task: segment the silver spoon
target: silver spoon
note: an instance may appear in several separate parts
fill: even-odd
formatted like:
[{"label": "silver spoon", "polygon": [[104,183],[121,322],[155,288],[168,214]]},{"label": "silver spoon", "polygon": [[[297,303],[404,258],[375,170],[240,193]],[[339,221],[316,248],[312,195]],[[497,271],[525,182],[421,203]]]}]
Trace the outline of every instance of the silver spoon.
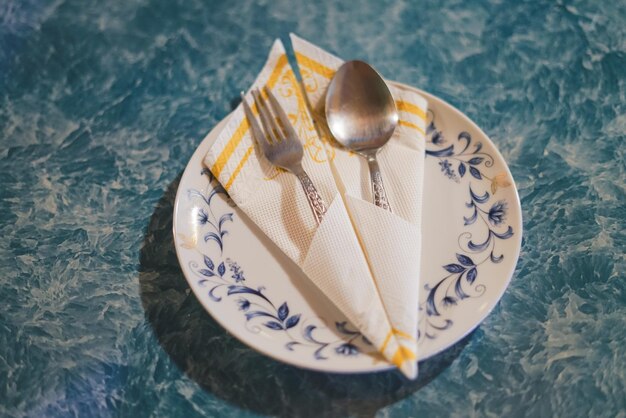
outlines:
[{"label": "silver spoon", "polygon": [[391,92],[382,78],[371,66],[362,61],[348,61],[339,68],[332,79],[327,91],[325,105],[325,112],[328,126],[333,136],[340,144],[366,158],[369,166],[374,202],[377,206],[391,211],[384,187],[381,173],[376,157],[377,153],[388,141],[392,135],[398,122],[398,113]]}]

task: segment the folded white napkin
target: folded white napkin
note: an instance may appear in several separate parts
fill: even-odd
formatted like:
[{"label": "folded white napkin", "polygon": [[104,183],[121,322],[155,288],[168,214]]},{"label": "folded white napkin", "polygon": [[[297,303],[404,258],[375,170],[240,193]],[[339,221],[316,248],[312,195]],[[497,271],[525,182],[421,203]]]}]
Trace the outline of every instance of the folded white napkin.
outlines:
[{"label": "folded white napkin", "polygon": [[405,357],[414,359],[417,352],[420,259],[421,255],[421,222],[427,101],[416,93],[387,83],[394,98],[399,112],[399,123],[391,139],[382,149],[378,155],[387,195],[393,214],[372,205],[372,191],[366,159],[358,156],[334,144],[326,124],[324,107],[326,90],[335,72],[341,65],[343,61],[295,35],[290,34],[302,80],[320,135],[333,149],[333,157],[330,162],[336,174],[338,184],[342,184],[345,191],[347,205],[371,268],[395,334],[405,351]]},{"label": "folded white napkin", "polygon": [[[241,106],[236,109],[203,161],[224,187],[235,202],[264,232],[279,248],[295,262],[320,289],[373,344],[386,359],[397,366],[411,379],[417,374],[415,337],[419,278],[419,207],[421,203],[421,174],[409,183],[417,183],[418,195],[403,186],[406,182],[402,173],[391,174],[391,167],[422,166],[423,144],[415,145],[397,133],[385,148],[394,143],[390,150],[381,154],[381,164],[390,201],[397,215],[381,210],[370,203],[369,181],[364,185],[361,176],[370,179],[359,158],[322,142],[280,41],[275,41],[265,66],[251,88],[266,86],[271,89],[290,118],[305,148],[302,164],[329,208],[321,224],[317,225],[297,178],[293,175],[276,169],[264,157],[254,142]],[[410,151],[417,161],[400,154]],[[312,103],[317,103],[314,96],[307,91]],[[360,171],[348,175],[350,167]],[[412,293],[411,301],[404,295],[407,291]],[[413,107],[423,103],[414,100]],[[248,94],[248,104],[253,102]],[[424,139],[413,138],[418,143]],[[396,145],[405,151],[399,152]]]}]

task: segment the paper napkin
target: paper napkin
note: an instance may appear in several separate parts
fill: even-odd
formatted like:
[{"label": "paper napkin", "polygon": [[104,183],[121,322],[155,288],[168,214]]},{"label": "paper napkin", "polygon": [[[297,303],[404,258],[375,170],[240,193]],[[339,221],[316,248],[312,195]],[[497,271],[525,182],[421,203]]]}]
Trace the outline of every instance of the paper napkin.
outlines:
[{"label": "paper napkin", "polygon": [[[241,105],[231,115],[226,125],[205,157],[204,164],[209,168],[241,210],[292,260],[302,268],[305,273],[318,287],[374,345],[383,356],[402,370],[410,379],[416,376],[414,357],[407,357],[399,344],[398,334],[393,331],[386,309],[383,305],[377,284],[372,274],[371,262],[367,259],[359,237],[365,235],[368,240],[377,238],[356,232],[345,203],[353,207],[350,212],[360,219],[368,216],[369,207],[359,211],[359,202],[345,201],[336,183],[325,144],[321,142],[294,74],[288,62],[282,43],[276,40],[265,65],[252,87],[259,88],[266,86],[272,91],[289,117],[304,147],[303,165],[327,205],[328,210],[321,224],[317,225],[304,193],[295,175],[275,169],[265,158],[253,139]],[[252,99],[249,92],[245,99],[252,105]],[[375,269],[388,269],[382,266]]]},{"label": "paper napkin", "polygon": [[356,155],[334,144],[325,120],[325,97],[327,88],[335,72],[344,61],[292,34],[291,38],[302,80],[320,135],[331,148],[329,162],[336,177],[336,183],[344,187],[347,208],[351,216],[395,334],[398,338],[406,357],[415,359],[417,351],[420,258],[421,254],[421,222],[427,101],[417,93],[388,84],[399,112],[399,123],[392,137],[378,155],[387,195],[393,214],[374,206],[366,159]]}]

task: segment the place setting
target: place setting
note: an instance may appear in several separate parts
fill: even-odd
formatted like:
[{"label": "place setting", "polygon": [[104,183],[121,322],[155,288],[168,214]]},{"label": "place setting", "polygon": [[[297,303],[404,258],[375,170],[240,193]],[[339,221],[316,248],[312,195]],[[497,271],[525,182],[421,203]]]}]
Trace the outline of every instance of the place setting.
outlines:
[{"label": "place setting", "polygon": [[385,79],[370,64],[360,60],[345,61],[291,33],[294,69],[280,40],[275,41],[256,80],[241,93],[241,103],[206,135],[189,161],[180,182],[174,208],[173,231],[177,256],[186,279],[200,303],[224,329],[252,348],[272,358],[301,368],[334,373],[366,373],[396,368],[410,380],[419,375],[418,363],[458,343],[484,320],[500,300],[512,277],[521,248],[522,220],[518,193],[506,162],[486,134],[460,111],[426,91]]}]

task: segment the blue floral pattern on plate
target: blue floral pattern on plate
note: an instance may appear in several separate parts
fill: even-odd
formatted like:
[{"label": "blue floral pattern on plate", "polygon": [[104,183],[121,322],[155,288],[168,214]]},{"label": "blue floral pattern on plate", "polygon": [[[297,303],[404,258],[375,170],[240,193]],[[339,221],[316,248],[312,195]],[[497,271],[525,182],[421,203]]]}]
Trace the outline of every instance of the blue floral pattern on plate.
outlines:
[{"label": "blue floral pattern on plate", "polygon": [[[317,318],[302,327],[294,334],[288,330],[297,329],[300,323],[301,313],[291,313],[287,300],[279,305],[268,297],[263,286],[252,287],[247,284],[243,269],[237,262],[229,258],[216,260],[203,253],[203,264],[199,265],[196,261],[190,261],[189,266],[197,276],[197,282],[201,287],[206,287],[209,298],[215,303],[220,303],[225,297],[231,299],[237,306],[245,321],[251,324],[250,331],[258,334],[260,327],[276,332],[283,332],[289,341],[283,346],[291,352],[301,346],[306,346],[312,349],[312,354],[316,360],[326,360],[328,355],[357,356],[361,351],[353,342],[358,339],[367,346],[372,345],[360,332],[351,329],[345,321],[335,322],[334,326],[344,338],[330,341],[324,341],[314,334],[323,324],[312,324]],[[199,209],[196,222],[203,230],[204,242],[214,242],[219,248],[221,255],[224,251],[225,237],[228,233],[226,223],[234,221],[234,212],[216,214],[212,206],[214,198],[219,194],[228,195],[208,170],[204,169],[199,174],[208,176],[212,188],[207,194],[194,189],[188,191],[188,199],[199,199],[204,207]]]},{"label": "blue floral pattern on plate", "polygon": [[[506,224],[508,204],[505,200],[491,201],[499,187],[507,187],[511,185],[506,174],[493,175],[487,170],[495,164],[493,156],[483,151],[481,142],[473,143],[472,136],[466,132],[459,132],[455,143],[449,143],[435,123],[435,114],[430,111],[431,121],[427,129],[427,157],[437,159],[443,176],[450,180],[467,186],[468,199],[466,203],[467,215],[463,217],[464,226],[468,227],[477,224],[481,225],[484,234],[481,238],[475,239],[476,232],[465,231],[458,236],[458,251],[451,255],[450,263],[442,266],[442,277],[433,283],[424,286],[426,296],[420,304],[420,316],[418,339],[435,339],[454,325],[454,321],[447,315],[443,315],[442,311],[453,309],[467,299],[480,297],[485,293],[486,285],[480,282],[479,275],[482,266],[486,263],[500,263],[505,255],[498,253],[498,242],[513,237],[513,228]],[[262,328],[270,332],[283,333],[287,340],[284,346],[286,350],[308,349],[315,360],[326,360],[330,355],[341,356],[358,356],[361,350],[355,342],[372,350],[371,343],[343,320],[333,323],[342,338],[327,341],[316,335],[316,331],[325,324],[315,324],[316,317],[304,322],[301,313],[294,312],[287,301],[273,301],[264,286],[249,284],[242,267],[235,261],[223,255],[228,233],[228,224],[235,221],[234,212],[215,213],[212,204],[215,197],[220,194],[226,195],[225,191],[207,169],[199,174],[209,176],[211,187],[207,194],[194,189],[188,190],[188,199],[199,200],[203,207],[197,211],[196,221],[205,242],[212,242],[219,248],[220,260],[203,253],[203,263],[189,261],[189,266],[197,277],[197,283],[207,289],[207,293],[213,303],[222,303],[226,298],[235,304],[250,331],[256,333]]]},{"label": "blue floral pattern on plate", "polygon": [[[477,281],[480,268],[485,262],[500,263],[504,258],[504,254],[497,254],[497,241],[511,238],[514,234],[513,227],[505,224],[507,211],[507,201],[501,200],[489,203],[499,187],[509,187],[511,183],[505,174],[490,176],[485,171],[494,165],[494,157],[482,151],[483,145],[479,142],[473,143],[472,136],[465,131],[458,134],[456,143],[449,144],[442,132],[437,129],[434,115],[431,111],[432,120],[426,131],[428,148],[426,152],[427,157],[438,158],[442,174],[452,181],[459,183],[465,178],[469,202],[465,203],[469,212],[467,217],[463,217],[465,226],[473,225],[478,221],[483,225],[484,239],[474,242],[475,232],[465,231],[458,236],[458,252],[454,254],[450,263],[442,266],[445,275],[435,283],[424,285],[427,297],[420,305],[420,311],[425,311],[427,315],[420,315],[420,324],[418,332],[418,339],[425,337],[431,339],[437,338],[438,333],[445,331],[454,325],[454,321],[441,315],[442,309],[449,309],[467,299],[483,296],[487,286]],[[474,190],[482,190],[478,194]]]}]

